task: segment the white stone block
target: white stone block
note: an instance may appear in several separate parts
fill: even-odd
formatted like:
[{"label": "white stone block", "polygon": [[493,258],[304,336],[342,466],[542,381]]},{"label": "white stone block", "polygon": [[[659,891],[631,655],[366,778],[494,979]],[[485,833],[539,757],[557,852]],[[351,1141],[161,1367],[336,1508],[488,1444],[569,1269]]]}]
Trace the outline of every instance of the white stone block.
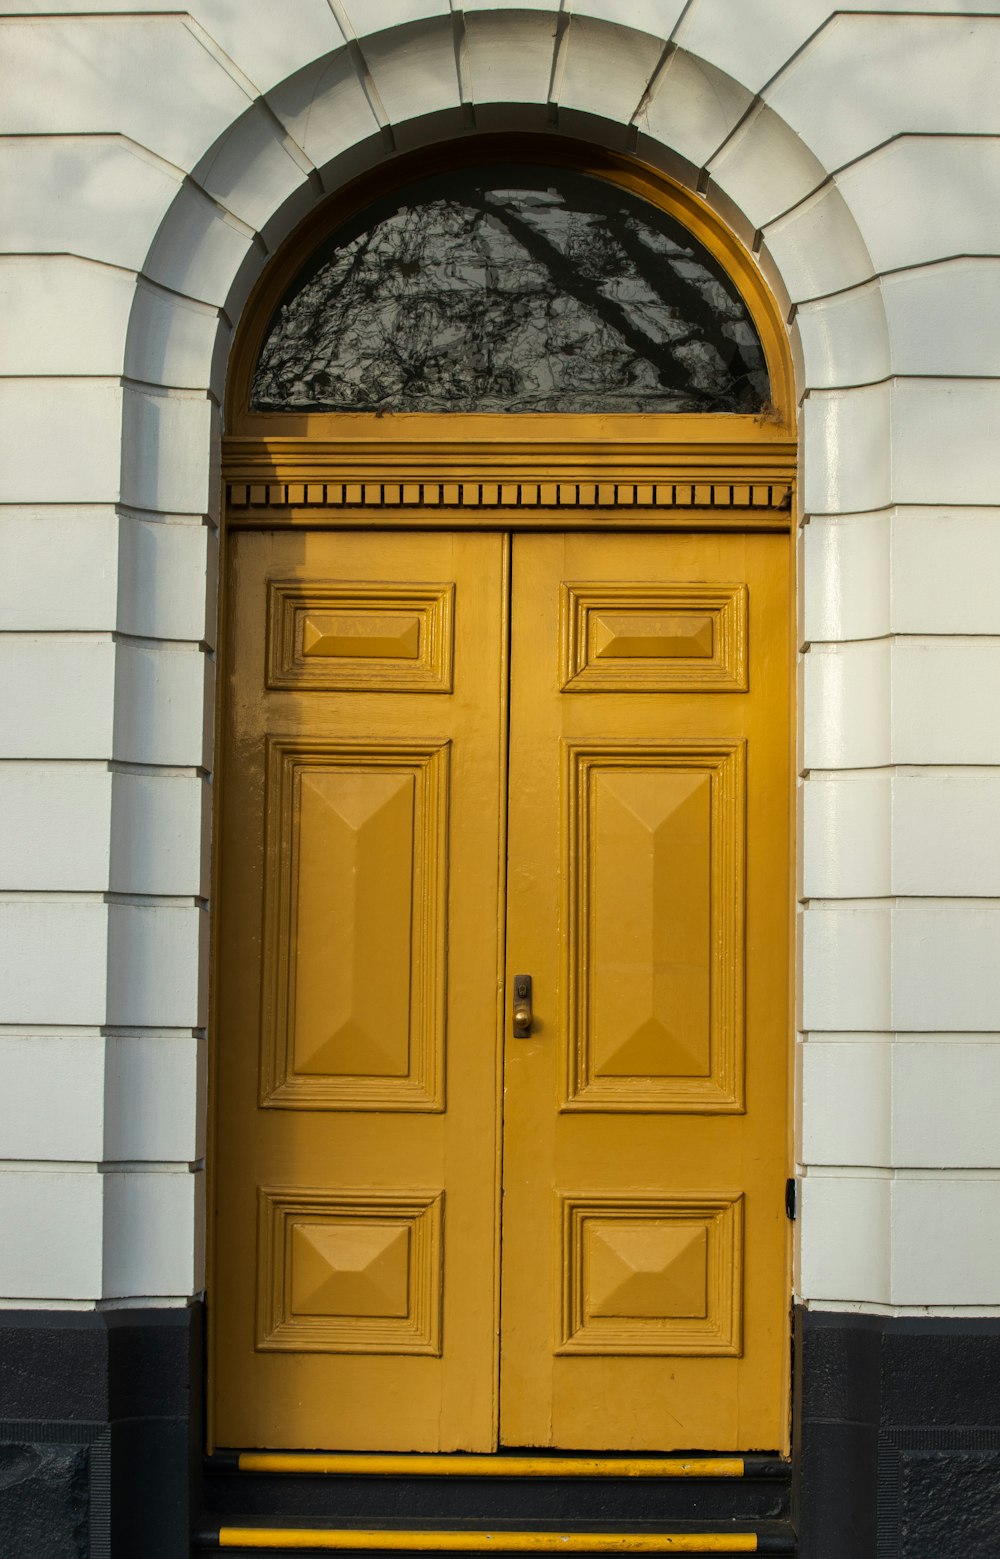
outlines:
[{"label": "white stone block", "polygon": [[110,833],[110,887],[113,892],[181,897],[208,897],[207,847],[210,820],[208,786],[202,778],[196,776],[141,774],[126,771],[114,773]]},{"label": "white stone block", "polygon": [[880,382],[891,374],[890,341],[883,299],[877,283],[872,282],[838,295],[805,303],[796,312],[796,321],[802,344],[806,389],[821,389],[853,386]]},{"label": "white stone block", "polygon": [[827,1175],[811,1173],[801,1181],[799,1295],[805,1300],[884,1304],[891,1298],[891,1180],[877,1175]]},{"label": "white stone block", "polygon": [[892,821],[892,791],[889,773],[878,771],[811,776],[802,788],[804,822],[801,852],[802,898],[821,899],[884,897],[893,892]]},{"label": "white stone block", "polygon": [[207,971],[205,952],[206,914],[197,907],[119,903],[110,905],[107,964],[107,1023],[114,1026],[193,1029],[205,1026],[206,1017],[204,982]]},{"label": "white stone block", "polygon": [[980,256],[954,259],[883,277],[881,287],[891,339],[893,369],[899,375],[976,376],[994,377],[996,370],[996,342],[1000,337],[1000,259]]},{"label": "white stone block", "polygon": [[[260,90],[264,91],[342,43],[342,35],[327,0],[295,0],[294,14],[268,0],[206,0],[194,0],[187,9],[215,43]],[[131,9],[130,0],[118,0],[124,9]]]},{"label": "white stone block", "polygon": [[209,527],[192,521],[151,521],[127,514],[122,516],[118,619],[119,630],[135,636],[201,642],[207,639],[207,594],[209,586]]},{"label": "white stone block", "polygon": [[915,136],[899,137],[837,175],[836,182],[862,234],[876,271],[904,268],[958,254],[997,254],[1000,250],[1000,202],[990,195],[1000,187],[1000,136]]},{"label": "white stone block", "polygon": [[184,645],[154,647],[131,643],[119,644],[114,729],[114,758],[127,762],[190,767],[205,765],[207,754],[209,702],[205,656],[197,647]]},{"label": "white stone block", "polygon": [[115,647],[110,637],[9,634],[0,636],[0,756],[15,758],[110,758],[114,712]]},{"label": "white stone block", "polygon": [[889,633],[891,624],[890,518],[888,512],[842,516],[814,516],[803,531],[803,638],[810,643],[874,638]]},{"label": "white stone block", "polygon": [[910,1032],[1000,1032],[1000,959],[996,958],[1000,941],[1000,905],[949,905],[935,907],[903,901],[892,916],[893,1028]]},{"label": "white stone block", "polygon": [[574,0],[573,12],[645,32],[663,40],[668,38],[685,8],[685,0]]},{"label": "white stone block", "polygon": [[378,121],[366,96],[347,50],[343,49],[276,85],[268,94],[268,104],[306,155],[320,169],[355,145],[378,134]]},{"label": "white stone block", "polygon": [[142,383],[183,388],[218,391],[221,387],[214,383],[214,362],[220,333],[228,340],[228,325],[221,320],[217,309],[167,291],[142,278],[136,288],[125,351],[124,370],[126,377]]},{"label": "white stone block", "polygon": [[555,15],[536,10],[518,15],[501,11],[495,14],[485,11],[470,12],[466,7],[465,46],[473,104],[511,103],[547,103],[554,59],[557,21]]},{"label": "white stone block", "polygon": [[800,1027],[807,1031],[887,1032],[892,1026],[891,992],[893,975],[892,954],[892,921],[889,907],[882,904],[810,907],[802,914],[802,1007]]},{"label": "white stone block", "polygon": [[0,342],[0,372],[5,376],[116,376],[122,372],[125,337],[135,291],[135,276],[129,271],[67,255],[5,255],[0,258],[0,308],[5,322]]},{"label": "white stone block", "polygon": [[677,40],[681,46],[706,59],[741,82],[752,92],[756,92],[775,75],[815,29],[827,19],[833,8],[829,0],[796,0],[795,5],[775,4],[773,0],[741,0],[737,6],[722,0],[703,1],[688,8],[677,33]]},{"label": "white stone block", "polygon": [[1000,1179],[954,1176],[934,1178],[906,1177],[894,1182],[892,1200],[892,1303],[911,1306],[933,1305],[954,1306],[995,1305],[1000,1291],[1000,1243],[994,1234],[1000,1220]]},{"label": "white stone block", "polygon": [[7,631],[112,631],[117,623],[119,521],[113,506],[38,506],[9,506],[0,512],[0,627]]},{"label": "white stone block", "polygon": [[[379,31],[385,31],[404,26],[409,23],[449,14],[448,0],[380,0],[374,5],[367,0],[338,0],[338,8],[342,10],[355,33],[360,37]],[[550,0],[542,0],[542,4],[548,4]],[[465,5],[466,10],[475,6]]]},{"label": "white stone block", "polygon": [[221,307],[225,305],[234,279],[253,248],[253,234],[247,225],[223,211],[203,192],[188,180],[170,204],[170,208],[148,239],[149,251],[143,269],[148,278],[181,295]]},{"label": "white stone block", "polygon": [[103,1293],[105,1298],[192,1296],[196,1291],[197,1268],[196,1253],[196,1204],[198,1189],[195,1175],[180,1171],[136,1170],[104,1173],[104,1214]]},{"label": "white stone block", "polygon": [[199,1051],[202,1045],[195,1037],[110,1036],[107,1041],[103,1159],[112,1162],[158,1162],[194,1163],[202,1149],[199,1128],[202,1101],[199,1086]]},{"label": "white stone block", "polygon": [[122,426],[122,389],[119,381],[104,379],[23,379],[0,380],[0,451],[0,502],[16,504],[72,503],[79,505],[113,502],[119,497]]},{"label": "white stone block", "polygon": [[101,1298],[103,1205],[102,1177],[95,1171],[63,1170],[0,1170],[0,1223],[5,1233],[0,1245],[0,1296],[13,1299],[94,1300]]},{"label": "white stone block", "polygon": [[147,392],[131,387],[125,395],[122,428],[122,501],[127,504],[167,513],[208,514],[217,506],[217,498],[210,490],[212,475],[213,406],[205,394],[173,391]]},{"label": "white stone block", "polygon": [[892,428],[892,399],[890,385],[884,384],[846,390],[812,391],[803,405],[803,431],[805,440],[803,508],[809,515],[861,513],[883,508],[893,497]]},{"label": "white stone block", "polygon": [[105,892],[109,884],[112,778],[105,764],[10,762],[0,764],[0,816],[4,821],[0,834],[0,891]]},{"label": "white stone block", "polygon": [[365,60],[390,124],[401,127],[409,120],[451,109],[458,111],[460,99],[454,35],[450,16],[446,14],[408,27],[398,32],[388,31],[366,37],[364,48]]},{"label": "white stone block", "polygon": [[766,90],[765,100],[808,144],[828,169],[839,168],[900,133],[1000,133],[1000,107],[994,86],[1000,38],[1000,19],[991,17],[914,16],[853,14],[834,16]]},{"label": "white stone block", "polygon": [[25,254],[70,253],[103,261],[135,271],[140,269],[161,219],[180,188],[181,173],[115,134],[72,136],[22,136],[0,139],[0,189],[4,210],[4,239],[7,250]]},{"label": "white stone block", "polygon": [[811,1165],[888,1166],[892,1163],[893,1080],[891,1043],[882,1038],[826,1041],[812,1036],[802,1048],[802,1162]]},{"label": "white stone block", "polygon": [[877,767],[892,761],[892,645],[887,640],[831,645],[813,645],[804,659],[805,700],[803,746],[805,766],[809,769],[835,769]]},{"label": "white stone block", "polygon": [[[190,170],[203,151],[248,104],[247,95],[186,24],[182,14],[11,18],[0,25],[0,46],[5,62],[0,134],[99,134],[108,130],[110,117],[116,130],[179,168]],[[114,97],[114,116],[109,116],[109,93]]]},{"label": "white stone block", "polygon": [[751,94],[735,80],[710,64],[680,49],[673,53],[654,84],[650,98],[635,121],[639,130],[669,146],[673,151],[699,168],[707,164],[751,104]]},{"label": "white stone block", "polygon": [[574,13],[570,18],[562,49],[562,61],[556,91],[558,106],[597,114],[613,123],[629,124],[633,117],[661,57],[663,40],[631,29],[614,28]]},{"label": "white stone block", "polygon": [[826,172],[816,158],[787,125],[763,103],[758,103],[710,161],[709,166],[713,179],[730,200],[741,210],[754,228],[758,230],[807,198],[825,181]]},{"label": "white stone block", "polygon": [[0,901],[0,964],[6,972],[0,999],[0,1023],[9,1025],[90,1026],[103,1024],[106,1016],[106,974],[108,931],[108,907],[98,899],[52,899],[4,896]]},{"label": "white stone block", "polygon": [[[309,169],[301,167],[302,153],[281,131],[269,110],[259,103],[247,112],[217,141],[196,166],[193,175],[199,185],[226,209],[255,229],[264,227],[274,212],[296,193],[307,179]],[[300,160],[293,155],[293,147]]]},{"label": "white stone block", "polygon": [[894,762],[908,764],[1000,764],[1000,639],[974,638],[900,638],[893,646],[892,751]]},{"label": "white stone block", "polygon": [[920,378],[896,380],[892,394],[893,498],[897,503],[993,505],[1000,490],[1000,380],[937,380]]},{"label": "white stone block", "polygon": [[788,212],[764,226],[764,247],[781,277],[791,301],[797,303],[855,286],[872,278],[875,269],[856,217],[835,184],[826,184]]},{"label": "white stone block", "polygon": [[986,1042],[958,1039],[899,1042],[894,1046],[893,1085],[893,1164],[903,1167],[926,1168],[997,1168],[1000,1157],[1000,1136],[997,1131],[997,1102],[1000,1097],[1000,1040],[995,1036]]},{"label": "white stone block", "polygon": [[900,770],[893,779],[892,859],[893,892],[900,895],[965,898],[979,896],[1000,898],[1000,770]]},{"label": "white stone block", "polygon": [[952,510],[900,507],[892,517],[892,627],[899,633],[946,634],[1000,634],[1000,513],[1000,509],[957,508]]},{"label": "white stone block", "polygon": [[28,1035],[0,1034],[0,1092],[5,1104],[0,1116],[0,1160],[69,1161],[100,1161],[104,1153],[104,1040],[98,1035],[67,1036],[44,1033]]}]

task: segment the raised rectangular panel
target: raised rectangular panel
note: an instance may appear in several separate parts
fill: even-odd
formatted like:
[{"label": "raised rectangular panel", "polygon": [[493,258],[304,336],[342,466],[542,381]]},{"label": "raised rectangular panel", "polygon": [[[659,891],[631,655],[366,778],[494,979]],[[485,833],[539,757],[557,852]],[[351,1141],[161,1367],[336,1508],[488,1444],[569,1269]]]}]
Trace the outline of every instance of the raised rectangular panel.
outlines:
[{"label": "raised rectangular panel", "polygon": [[892,647],[888,640],[838,644],[813,644],[804,658],[804,684],[805,702],[803,728],[804,762],[808,769],[843,769],[880,766],[892,761],[891,731]]},{"label": "raised rectangular panel", "polygon": [[240,117],[224,137],[215,143],[197,165],[192,176],[225,209],[256,229],[264,227],[272,215],[306,183],[308,172],[292,154],[272,113],[258,101],[250,112]]},{"label": "raised rectangular panel", "polygon": [[892,732],[892,754],[895,762],[909,764],[1000,764],[1000,638],[899,638],[893,647]]},{"label": "raised rectangular panel", "polygon": [[5,1167],[0,1173],[0,1223],[5,1233],[0,1245],[0,1295],[12,1299],[45,1300],[99,1300],[102,1292],[103,1177],[94,1170],[15,1170]]},{"label": "raised rectangular panel", "polygon": [[616,743],[566,747],[564,787],[567,1044],[566,1110],[735,1112],[743,1109],[745,754],[743,742]]},{"label": "raised rectangular panel", "polygon": [[804,400],[802,435],[812,455],[806,466],[802,505],[808,515],[865,513],[883,508],[893,497],[892,436],[892,393],[889,385],[883,384],[844,390],[814,391]]},{"label": "raised rectangular panel", "polygon": [[891,991],[893,978],[891,912],[886,905],[824,907],[813,904],[802,914],[802,1008],[800,1026],[803,1030],[874,1032],[888,1031],[892,1025]]},{"label": "raised rectangular panel", "polygon": [[104,765],[20,763],[0,763],[0,815],[5,821],[0,833],[0,890],[106,891],[109,880],[109,845],[111,826],[111,775]]},{"label": "raised rectangular panel", "polygon": [[803,831],[801,852],[801,897],[807,899],[865,898],[887,896],[893,892],[892,791],[890,775],[883,773],[849,773],[824,775],[813,773],[803,786]]},{"label": "raised rectangular panel", "polygon": [[892,1162],[901,1167],[928,1168],[997,1168],[1000,1163],[1000,1136],[997,1131],[997,1100],[1000,1096],[1000,1039],[995,1035],[980,1042],[967,1038],[898,1040],[894,1048],[892,1111]]},{"label": "raised rectangular panel", "polygon": [[268,92],[267,103],[296,142],[319,168],[344,153],[354,144],[378,133],[378,122],[363,89],[350,55],[345,47],[339,54],[321,58],[288,79],[283,79]]},{"label": "raised rectangular panel", "polygon": [[[1000,382],[981,380],[900,379],[893,385],[892,399],[893,498],[897,503],[995,505],[1000,479],[1000,443],[995,434],[1000,421]],[[1000,158],[995,176],[1000,180]]]},{"label": "raised rectangular panel", "polygon": [[[892,516],[892,627],[898,633],[951,634],[1000,634],[1000,593],[994,585],[1000,574],[1000,508],[975,508],[923,509],[898,508]],[[995,337],[1000,340],[1000,325]]]},{"label": "raised rectangular panel", "polygon": [[892,1161],[892,1042],[885,1038],[826,1041],[812,1035],[801,1051],[802,1079],[802,1162],[811,1165],[889,1165]]},{"label": "raised rectangular panel", "polygon": [[220,334],[225,332],[226,326],[217,309],[164,290],[141,277],[135,286],[130,329],[124,352],[124,372],[129,379],[149,384],[175,387],[222,390],[214,381],[213,360]]},{"label": "raised rectangular panel", "polygon": [[211,642],[207,621],[210,535],[209,527],[197,521],[153,521],[126,514],[121,517],[118,606],[119,631],[139,637]]},{"label": "raised rectangular panel", "polygon": [[443,1192],[320,1190],[263,1187],[259,1189],[257,1350],[267,1351],[441,1355],[442,1230]]},{"label": "raised rectangular panel", "polygon": [[110,637],[9,634],[0,636],[0,756],[15,758],[104,758],[111,757],[115,683],[115,646]]},{"label": "raised rectangular panel", "polygon": [[112,631],[117,624],[119,521],[113,506],[9,506],[0,516],[0,627],[8,631]]},{"label": "raised rectangular panel", "polygon": [[743,1200],[741,1195],[670,1197],[640,1191],[617,1194],[561,1193],[561,1338],[556,1354],[740,1356],[742,1349],[743,1245]]},{"label": "raised rectangular panel", "polygon": [[996,364],[994,345],[1000,334],[1000,258],[977,256],[952,259],[883,277],[880,285],[890,333],[893,371],[901,375],[995,376]]},{"label": "raised rectangular panel", "polygon": [[130,271],[96,263],[70,255],[4,255],[0,260],[0,304],[6,322],[0,347],[0,370],[5,376],[120,375],[122,370],[126,332],[135,291],[135,277]]},{"label": "raised rectangular panel", "polygon": [[702,58],[696,59],[680,49],[672,54],[653,84],[650,98],[645,101],[635,120],[638,129],[670,146],[673,151],[697,167],[705,166],[752,102],[750,92],[736,80],[722,72]]},{"label": "raised rectangular panel", "polygon": [[797,310],[796,321],[803,352],[806,389],[847,387],[881,381],[891,373],[890,342],[880,284],[872,282],[833,297],[817,299],[803,304]]},{"label": "raised rectangular panel", "polygon": [[887,1304],[891,1299],[892,1182],[888,1175],[844,1174],[827,1175],[812,1172],[800,1180],[801,1195],[798,1294],[805,1301]]},{"label": "raised rectangular panel", "polygon": [[[0,185],[6,190],[4,232],[6,249],[23,254],[73,253],[137,271],[142,268],[154,234],[180,187],[183,174],[116,134],[0,137]],[[44,426],[49,433],[54,419],[50,415]]]},{"label": "raised rectangular panel", "polygon": [[3,1034],[0,1038],[0,1092],[5,1104],[0,1116],[0,1160],[71,1161],[99,1161],[104,1155],[105,1040],[96,1034],[70,1036],[44,1033],[27,1035]]},{"label": "raised rectangular panel", "polygon": [[603,583],[595,585],[566,583],[561,586],[560,607],[561,687],[564,692],[634,691],[667,692],[747,691],[747,587],[743,584],[726,585]]},{"label": "raised rectangular panel", "polygon": [[892,852],[892,892],[903,895],[971,897],[980,895],[1000,898],[1000,769],[947,772],[926,771],[898,772],[893,779]]},{"label": "raised rectangular panel", "polygon": [[826,181],[826,171],[812,153],[764,103],[758,103],[711,159],[709,165],[713,180],[757,230],[805,199]]},{"label": "raised rectangular panel", "polygon": [[207,898],[209,889],[205,843],[210,821],[210,798],[205,780],[198,776],[141,774],[117,771],[113,778],[111,823],[110,885],[112,892]]},{"label": "raised rectangular panel", "polygon": [[104,1158],[110,1161],[191,1163],[201,1156],[199,1077],[199,1052],[202,1042],[192,1036],[163,1036],[154,1034],[142,1036],[113,1035],[108,1037],[104,1090]]},{"label": "raised rectangular panel", "polygon": [[[0,502],[14,504],[44,504],[71,503],[77,505],[112,503],[118,499],[121,483],[122,389],[119,380],[26,378],[0,380],[0,422],[3,426],[5,454],[0,480]],[[58,429],[59,459],[52,459],[54,429]]]},{"label": "raised rectangular panel", "polygon": [[204,652],[196,645],[147,646],[133,643],[121,643],[116,647],[118,656],[114,729],[114,757],[122,761],[190,767],[206,766],[210,724],[209,701],[209,670]]},{"label": "raised rectangular panel", "polygon": [[908,904],[904,900],[893,915],[893,1027],[914,1032],[1000,1032],[1000,962],[996,954],[1000,941],[1000,905],[959,904],[936,907]]},{"label": "raised rectangular panel", "polygon": [[764,226],[764,244],[780,276],[792,302],[797,303],[867,282],[875,273],[875,267],[852,213],[835,184],[829,182],[788,212]]},{"label": "raised rectangular panel", "polygon": [[969,189],[995,189],[1000,178],[1000,135],[902,135],[837,174],[837,182],[864,237],[876,271],[899,269],[957,254],[996,254],[1000,248],[1000,202],[967,198]]},{"label": "raised rectangular panel", "polygon": [[266,685],[271,689],[301,691],[341,691],[450,692],[452,688],[454,584],[322,583],[272,580],[268,583]]},{"label": "raised rectangular panel", "polygon": [[268,756],[264,974],[261,1027],[261,1104],[308,1109],[442,1110],[443,1106],[447,876],[448,746],[317,741],[272,740]]},{"label": "raised rectangular panel", "polygon": [[597,113],[612,123],[629,124],[659,62],[663,47],[662,37],[635,30],[637,22],[630,17],[628,32],[611,33],[606,25],[575,12],[570,16],[568,30],[563,43],[557,94],[559,106]]},{"label": "raised rectangular panel", "polygon": [[814,515],[803,531],[803,638],[808,642],[877,638],[889,633],[892,604],[890,591],[891,545],[890,517],[884,513],[841,516]]},{"label": "raised rectangular panel", "polygon": [[248,226],[224,211],[188,179],[171,204],[170,221],[156,227],[150,234],[151,246],[142,268],[148,278],[179,294],[219,306],[226,304],[234,278],[253,247],[253,235]]},{"label": "raised rectangular panel", "polygon": [[211,456],[214,426],[213,407],[206,393],[173,391],[147,392],[132,388],[124,396],[121,437],[122,444],[121,501],[139,508],[174,514],[211,514],[217,507],[217,497],[212,490],[216,477]]},{"label": "raised rectangular panel", "polygon": [[195,906],[115,903],[110,907],[107,960],[107,1024],[122,1027],[139,1027],[196,1029],[206,1024],[207,914]]},{"label": "raised rectangular panel", "polygon": [[103,1173],[104,1201],[103,1297],[107,1298],[188,1297],[198,1292],[203,1285],[200,1257],[200,1176],[183,1170],[129,1170]]},{"label": "raised rectangular panel", "polygon": [[994,1306],[1000,1289],[1000,1242],[992,1234],[1000,1220],[1000,1178],[968,1177],[955,1174],[938,1177],[922,1176],[896,1178],[892,1190],[892,1302],[897,1305]]}]

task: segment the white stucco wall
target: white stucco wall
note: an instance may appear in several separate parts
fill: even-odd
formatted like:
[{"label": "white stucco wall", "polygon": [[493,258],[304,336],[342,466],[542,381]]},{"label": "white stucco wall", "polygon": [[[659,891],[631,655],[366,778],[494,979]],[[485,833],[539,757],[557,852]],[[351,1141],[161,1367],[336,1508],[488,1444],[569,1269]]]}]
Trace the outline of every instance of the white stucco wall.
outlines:
[{"label": "white stucco wall", "polygon": [[208,872],[220,402],[232,325],[269,254],[300,218],[343,179],[413,146],[495,127],[549,130],[636,152],[701,191],[755,251],[790,320],[801,398],[799,1004],[797,1145],[804,1180],[795,1289],[810,1304],[987,1313],[1000,1308],[1000,1018],[1000,248],[1000,22],[997,4],[894,2],[840,12],[816,0],[285,0],[199,0],[183,13],[135,4],[0,0],[0,155],[6,251],[0,258],[0,966],[0,1301],[12,1307],[181,1302],[202,1288]]}]

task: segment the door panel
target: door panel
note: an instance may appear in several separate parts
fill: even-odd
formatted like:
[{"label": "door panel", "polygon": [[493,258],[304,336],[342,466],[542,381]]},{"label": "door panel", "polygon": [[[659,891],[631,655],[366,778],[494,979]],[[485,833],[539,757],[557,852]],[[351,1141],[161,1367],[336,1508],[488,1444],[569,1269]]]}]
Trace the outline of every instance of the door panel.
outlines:
[{"label": "door panel", "polygon": [[778,537],[548,535],[514,538],[509,806],[508,972],[533,975],[534,1032],[506,1043],[502,1294],[501,1435],[503,1444],[595,1449],[748,1448],[781,1446],[786,1421],[786,1082],[789,781],[786,546]]},{"label": "door panel", "polygon": [[221,924],[216,1006],[219,1020],[212,1325],[214,1434],[220,1444],[286,1447],[489,1450],[495,1445],[496,1381],[498,912],[505,728],[506,540],[498,536],[281,534],[233,536],[220,878]]}]

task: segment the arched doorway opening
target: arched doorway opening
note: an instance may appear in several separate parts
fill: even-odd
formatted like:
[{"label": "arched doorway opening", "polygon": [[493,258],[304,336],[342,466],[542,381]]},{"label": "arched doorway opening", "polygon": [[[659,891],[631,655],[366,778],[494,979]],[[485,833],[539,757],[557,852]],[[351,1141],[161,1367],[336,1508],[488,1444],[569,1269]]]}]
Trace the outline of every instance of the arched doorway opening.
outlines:
[{"label": "arched doorway opening", "polygon": [[336,198],[285,246],[250,303],[234,356],[226,434],[226,586],[218,872],[210,1305],[212,1442],[224,1446],[408,1452],[537,1447],[604,1452],[786,1448],[788,1415],[787,1130],[790,727],[789,558],[794,468],[790,370],[782,325],[750,256],[697,200],[640,164],[545,140],[481,139],[408,160]]}]

